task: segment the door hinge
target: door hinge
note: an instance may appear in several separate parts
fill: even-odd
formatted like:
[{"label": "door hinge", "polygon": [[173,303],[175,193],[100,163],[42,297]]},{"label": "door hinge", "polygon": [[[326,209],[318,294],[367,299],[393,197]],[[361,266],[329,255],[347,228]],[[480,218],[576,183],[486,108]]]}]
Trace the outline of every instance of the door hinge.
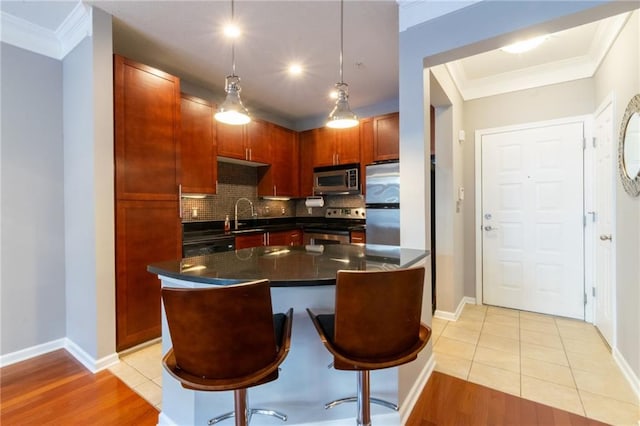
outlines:
[{"label": "door hinge", "polygon": [[583,150],[586,150],[586,138],[583,137]]},{"label": "door hinge", "polygon": [[584,293],[584,305],[587,305],[587,293]]},{"label": "door hinge", "polygon": [[586,227],[587,222],[586,215],[583,215],[583,227]]},{"label": "door hinge", "polygon": [[593,148],[596,148],[596,137],[593,137],[592,140],[592,144]]},{"label": "door hinge", "polygon": [[596,288],[594,287],[592,287],[592,296],[595,297],[596,297]]}]

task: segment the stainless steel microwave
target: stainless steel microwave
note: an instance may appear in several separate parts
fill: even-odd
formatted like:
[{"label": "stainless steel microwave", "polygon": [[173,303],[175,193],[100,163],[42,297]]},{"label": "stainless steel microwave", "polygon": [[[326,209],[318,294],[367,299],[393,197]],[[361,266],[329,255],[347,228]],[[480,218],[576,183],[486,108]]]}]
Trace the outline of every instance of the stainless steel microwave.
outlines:
[{"label": "stainless steel microwave", "polygon": [[351,164],[321,167],[314,168],[313,190],[315,195],[346,194],[360,194],[359,164],[353,163]]}]

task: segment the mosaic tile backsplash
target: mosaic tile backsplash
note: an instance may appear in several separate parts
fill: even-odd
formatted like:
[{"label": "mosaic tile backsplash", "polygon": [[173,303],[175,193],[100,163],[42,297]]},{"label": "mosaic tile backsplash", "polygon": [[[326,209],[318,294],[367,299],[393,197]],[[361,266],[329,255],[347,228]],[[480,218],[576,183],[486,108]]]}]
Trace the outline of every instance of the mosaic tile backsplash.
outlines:
[{"label": "mosaic tile backsplash", "polygon": [[[364,197],[359,195],[341,196],[325,196],[325,207],[311,209],[311,214],[304,204],[304,199],[285,201],[265,200],[257,196],[257,168],[253,167],[230,163],[218,162],[218,181],[217,194],[203,198],[193,198],[183,197],[182,203],[183,215],[183,222],[212,221],[224,220],[227,214],[233,221],[235,201],[242,197],[249,199],[253,203],[254,211],[259,218],[278,217],[324,217],[326,207],[341,207],[364,208]],[[241,202],[238,206],[238,218],[246,219],[251,217],[251,208],[248,202]]]}]

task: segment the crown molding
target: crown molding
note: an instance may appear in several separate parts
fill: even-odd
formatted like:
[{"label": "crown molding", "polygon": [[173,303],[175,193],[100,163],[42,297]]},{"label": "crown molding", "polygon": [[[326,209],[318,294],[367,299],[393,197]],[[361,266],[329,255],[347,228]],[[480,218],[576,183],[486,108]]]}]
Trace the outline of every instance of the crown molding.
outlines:
[{"label": "crown molding", "polygon": [[461,61],[453,61],[445,65],[461,95],[465,101],[517,91],[593,77],[631,14],[627,13],[618,16],[599,26],[587,53],[583,55],[552,62],[476,79],[468,79]]},{"label": "crown molding", "polygon": [[28,21],[7,13],[0,11],[0,21],[2,28],[0,32],[0,41],[7,43],[26,50],[56,59],[61,60],[87,36],[92,36],[92,9],[79,2],[58,28],[54,31],[47,29]]}]

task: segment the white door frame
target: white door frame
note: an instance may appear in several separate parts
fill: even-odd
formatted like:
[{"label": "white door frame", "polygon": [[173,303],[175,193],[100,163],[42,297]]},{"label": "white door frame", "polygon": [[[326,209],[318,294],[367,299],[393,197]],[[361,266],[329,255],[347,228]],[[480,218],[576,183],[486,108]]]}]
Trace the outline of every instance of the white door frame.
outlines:
[{"label": "white door frame", "polygon": [[[571,117],[499,127],[475,130],[475,231],[476,245],[475,249],[476,283],[476,304],[483,304],[483,274],[482,265],[483,261],[482,242],[482,147],[482,137],[491,133],[517,131],[540,127],[575,123],[579,122],[583,124],[585,140],[592,140],[593,134],[592,121],[593,115],[582,115]],[[585,290],[586,297],[585,314],[585,321],[592,322],[594,305],[591,292]],[[592,179],[585,176],[584,183],[584,194],[589,194],[593,192]],[[583,266],[585,283],[593,281],[591,268],[586,268],[586,258]],[[589,230],[585,228],[585,254],[591,250],[587,244],[593,244],[587,236]],[[593,167],[589,164],[584,164],[583,170],[585,174],[592,173]],[[585,163],[589,160],[585,154]],[[583,204],[583,213],[585,211]]]},{"label": "white door frame", "polygon": [[[612,323],[613,332],[609,343],[612,348],[617,347],[617,317],[615,314],[617,310],[616,301],[616,244],[611,244],[611,262],[613,267],[611,269],[611,292],[610,296],[612,312],[613,312]],[[613,174],[611,191],[611,196],[613,200],[613,210],[611,218],[611,232],[614,243],[616,240],[616,221],[615,206],[617,178],[617,162],[612,165]],[[612,115],[615,121],[616,113],[615,93],[610,92],[603,100],[594,113],[594,120],[599,115],[610,105],[612,109]],[[595,194],[595,181],[598,177],[595,173],[596,154],[594,149],[593,156],[593,165],[591,171],[593,175],[591,181],[593,184],[587,211],[595,211],[597,206],[594,198]],[[599,237],[596,224],[592,222],[591,231],[589,235],[590,246],[593,265],[600,260],[595,255],[595,246]],[[618,138],[617,129],[614,122],[611,138],[612,138],[612,158],[614,162],[617,158],[617,140]],[[590,284],[589,285],[599,291],[595,282],[595,271],[592,267]],[[596,308],[595,300],[592,307],[593,322],[597,321]],[[592,295],[591,291],[587,292]]]}]

